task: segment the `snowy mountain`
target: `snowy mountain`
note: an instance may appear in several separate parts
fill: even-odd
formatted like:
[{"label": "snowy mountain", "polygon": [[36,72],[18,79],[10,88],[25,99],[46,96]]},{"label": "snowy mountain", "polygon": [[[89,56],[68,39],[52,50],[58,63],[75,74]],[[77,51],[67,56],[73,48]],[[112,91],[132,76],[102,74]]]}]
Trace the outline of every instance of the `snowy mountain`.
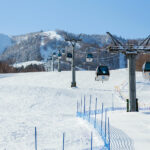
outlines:
[{"label": "snowy mountain", "polygon": [[12,39],[8,36],[4,34],[0,34],[0,54],[2,54],[5,50],[7,48],[11,46],[13,42],[12,43]]},{"label": "snowy mountain", "polygon": [[[9,46],[9,47],[2,51],[0,55],[0,60],[6,60],[10,62],[11,63],[17,63],[31,61],[43,61],[47,62],[47,60],[51,57],[53,52],[59,53],[58,52],[58,48],[64,49],[68,44],[69,43],[65,41],[64,36],[66,34],[70,34],[73,36],[77,36],[76,34],[70,33],[65,32],[65,31],[58,30],[56,31],[51,31],[43,32],[43,31],[16,36],[12,36],[12,40],[14,41],[14,44]],[[100,48],[105,49],[106,46],[110,44],[111,40],[110,39],[107,35],[93,35],[81,34],[81,38],[82,40],[78,45],[76,49],[75,60],[76,58],[76,65],[79,67],[86,69],[88,69],[84,67],[85,65],[85,59],[86,55],[88,52],[92,52],[94,57],[94,62],[90,64],[87,64],[91,67],[89,68],[95,69],[98,64],[104,64],[109,65],[110,69],[123,68],[126,66],[126,58],[122,55],[117,54],[115,55],[108,52],[104,50],[99,50]],[[64,57],[61,62],[66,62]]]}]

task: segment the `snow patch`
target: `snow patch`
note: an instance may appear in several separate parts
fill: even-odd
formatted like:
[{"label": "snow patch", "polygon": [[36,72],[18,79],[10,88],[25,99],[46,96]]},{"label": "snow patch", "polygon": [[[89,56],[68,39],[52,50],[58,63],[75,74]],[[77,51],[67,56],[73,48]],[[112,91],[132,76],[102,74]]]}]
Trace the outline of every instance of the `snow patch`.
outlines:
[{"label": "snow patch", "polygon": [[40,65],[44,63],[45,62],[37,61],[29,61],[25,62],[17,63],[13,64],[13,67],[17,68],[21,67],[25,67],[24,68],[32,64],[32,65],[37,64],[35,65]]},{"label": "snow patch", "polygon": [[55,51],[56,53],[56,50],[53,50],[51,47],[47,47],[45,50],[43,46],[42,45],[40,49],[41,57],[42,57],[44,62],[47,61],[50,56],[52,56],[52,53]]},{"label": "snow patch", "polygon": [[48,39],[53,39],[62,40],[63,39],[61,35],[57,34],[56,31],[46,31],[48,32],[43,32],[42,35],[48,37],[50,38]]},{"label": "snow patch", "polygon": [[52,54],[52,53],[57,51],[58,50],[53,49],[49,46],[50,47],[46,46],[45,48],[46,42],[46,38],[60,40],[64,40],[61,35],[58,34],[54,31],[46,31],[48,32],[44,32],[40,34],[44,37],[41,38],[41,44],[40,51],[41,57],[42,57],[44,61],[48,61],[47,60]]}]

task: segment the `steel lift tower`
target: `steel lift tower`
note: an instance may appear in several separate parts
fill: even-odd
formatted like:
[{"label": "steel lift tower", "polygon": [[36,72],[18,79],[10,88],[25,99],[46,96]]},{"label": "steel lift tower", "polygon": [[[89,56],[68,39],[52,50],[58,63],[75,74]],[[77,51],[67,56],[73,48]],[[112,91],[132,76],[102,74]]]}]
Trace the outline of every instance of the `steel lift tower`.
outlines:
[{"label": "steel lift tower", "polygon": [[138,104],[136,96],[136,64],[136,56],[143,53],[145,54],[150,53],[150,46],[148,46],[150,41],[150,36],[149,36],[138,45],[137,46],[129,44],[123,44],[112,35],[111,33],[107,32],[107,33],[110,37],[113,43],[113,44],[108,47],[108,50],[113,53],[121,53],[125,54],[128,60],[129,78],[129,111],[132,112],[138,111]]},{"label": "steel lift tower", "polygon": [[72,71],[72,78],[71,87],[76,87],[76,83],[75,68],[75,48],[77,43],[81,41],[80,37],[81,33],[78,37],[74,37],[72,36],[66,35],[65,40],[66,41],[70,42],[72,47],[72,63],[71,67]]}]

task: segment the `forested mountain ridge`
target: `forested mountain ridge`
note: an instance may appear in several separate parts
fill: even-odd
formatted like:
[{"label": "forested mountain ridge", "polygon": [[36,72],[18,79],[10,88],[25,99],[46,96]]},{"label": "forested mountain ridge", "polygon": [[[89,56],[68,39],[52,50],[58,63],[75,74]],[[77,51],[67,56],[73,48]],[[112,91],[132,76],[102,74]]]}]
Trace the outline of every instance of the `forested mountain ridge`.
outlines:
[{"label": "forested mountain ridge", "polygon": [[[47,61],[49,57],[51,57],[52,53],[54,52],[58,53],[58,49],[65,49],[65,48],[68,44],[65,40],[64,34],[65,35],[70,34],[70,33],[60,30],[56,30],[58,31],[51,31],[43,32],[43,31],[16,36],[12,36],[11,39],[13,44],[9,45],[4,49],[0,55],[0,60],[5,61],[7,61],[11,63],[16,63],[30,61],[34,60],[41,61]],[[81,34],[80,38],[83,40],[78,44],[77,43],[76,54],[76,65],[82,68],[83,68],[87,69],[87,65],[94,69],[98,64],[104,64],[108,65],[111,69],[124,68],[126,65],[126,58],[121,54],[111,54],[107,51],[104,49],[111,43],[111,39],[106,35],[95,35]],[[88,52],[93,53],[94,59],[93,63],[89,64],[88,65],[85,61],[86,55]],[[124,42],[124,39],[120,37],[119,39]],[[65,62],[65,57],[61,60]],[[72,35],[77,36],[76,34],[72,34]]]}]

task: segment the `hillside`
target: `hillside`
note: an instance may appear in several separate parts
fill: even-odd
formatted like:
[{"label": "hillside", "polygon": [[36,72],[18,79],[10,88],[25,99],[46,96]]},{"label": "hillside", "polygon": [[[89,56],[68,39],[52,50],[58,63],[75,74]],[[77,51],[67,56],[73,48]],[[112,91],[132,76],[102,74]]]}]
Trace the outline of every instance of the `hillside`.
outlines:
[{"label": "hillside", "polygon": [[11,37],[8,36],[4,34],[0,34],[0,55],[9,47],[13,44],[13,42],[11,38]]},{"label": "hillside", "polygon": [[[119,96],[115,89],[116,87],[120,87],[121,91],[128,98],[127,89],[128,91],[127,74],[127,69],[111,71],[110,81],[102,83],[94,81],[95,72],[91,71],[77,71],[77,88],[70,88],[71,76],[71,72],[69,71],[59,73],[57,72],[28,73],[12,74],[0,74],[0,90],[1,88],[0,96],[1,100],[0,107],[0,145],[1,149],[26,150],[30,150],[34,149],[34,128],[36,125],[37,129],[38,149],[45,150],[57,150],[62,149],[62,135],[65,131],[65,150],[84,150],[90,149],[90,134],[93,130],[93,144],[94,150],[104,147],[104,144],[101,138],[95,129],[88,122],[76,117],[76,102],[81,100],[81,97],[86,96],[86,111],[88,108],[90,94],[92,97],[92,110],[94,110],[95,104],[95,99],[97,96],[98,102],[98,109],[101,108],[102,101],[105,107],[112,107],[112,93],[114,97],[114,107],[126,107],[126,103]],[[149,140],[150,136],[149,123],[150,125],[149,117],[150,111],[135,113],[127,113],[124,111],[115,111],[109,113],[111,129],[110,128],[111,136],[111,150],[139,150],[143,147],[144,150],[149,150],[150,144]],[[149,94],[150,86],[149,82],[143,81],[141,73],[137,73],[137,97],[139,100],[140,106],[150,106],[150,98]]]},{"label": "hillside", "polygon": [[[65,47],[69,44],[65,41],[64,36],[64,34],[71,34],[64,31],[56,30],[58,31],[51,31],[43,32],[43,31],[16,36],[12,36],[12,40],[15,41],[13,45],[8,47],[4,50],[0,56],[0,60],[7,61],[11,63],[17,63],[31,61],[43,61],[47,62],[47,61],[52,54],[54,52],[58,53],[58,49],[60,48],[61,50],[66,48]],[[87,64],[92,70],[96,68],[98,64],[103,64],[108,65],[110,69],[123,68],[127,67],[126,66],[126,59],[124,55],[120,54],[110,54],[105,48],[109,43],[110,45],[110,38],[106,35],[93,35],[81,34],[81,37],[82,41],[77,45],[75,57],[77,66],[82,68],[87,69]],[[85,62],[86,54],[90,52],[92,52],[94,56],[94,62],[90,64]],[[65,57],[62,60],[63,63],[66,64]],[[64,70],[69,68],[64,65]],[[119,39],[123,41],[125,40],[121,38],[120,38]],[[72,34],[72,35],[77,36],[76,34]],[[71,50],[65,50],[67,51],[65,52],[69,51]]]}]

